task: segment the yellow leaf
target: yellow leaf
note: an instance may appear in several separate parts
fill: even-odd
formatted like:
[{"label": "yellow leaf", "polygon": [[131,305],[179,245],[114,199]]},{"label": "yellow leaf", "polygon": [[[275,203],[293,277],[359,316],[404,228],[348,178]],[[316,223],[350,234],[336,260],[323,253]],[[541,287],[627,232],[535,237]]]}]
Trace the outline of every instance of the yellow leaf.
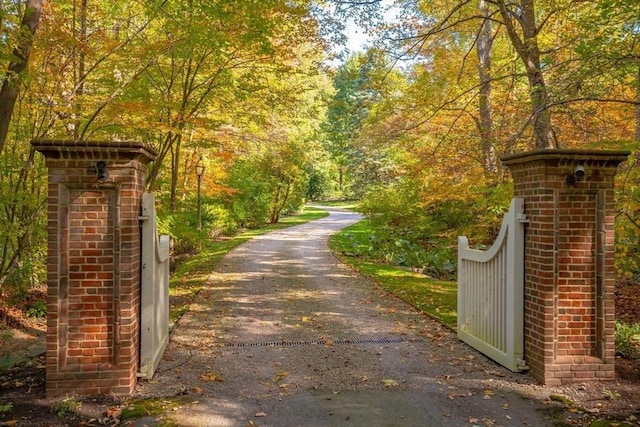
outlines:
[{"label": "yellow leaf", "polygon": [[283,380],[284,379],[289,376],[289,372],[285,371],[281,371],[276,374],[272,381],[274,382],[278,382]]},{"label": "yellow leaf", "polygon": [[383,383],[385,387],[394,387],[398,386],[398,382],[392,379],[386,379],[381,381]]},{"label": "yellow leaf", "polygon": [[199,376],[200,380],[208,382],[214,381],[223,382],[224,380],[222,376],[212,371],[208,371]]}]

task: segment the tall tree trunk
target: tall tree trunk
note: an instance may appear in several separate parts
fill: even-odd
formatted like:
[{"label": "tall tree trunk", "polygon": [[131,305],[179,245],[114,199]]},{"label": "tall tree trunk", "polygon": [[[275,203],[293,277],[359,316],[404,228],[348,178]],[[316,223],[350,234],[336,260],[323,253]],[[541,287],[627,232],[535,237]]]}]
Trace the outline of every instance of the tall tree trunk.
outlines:
[{"label": "tall tree trunk", "polygon": [[277,185],[276,191],[274,196],[274,200],[272,206],[272,208],[270,214],[269,223],[271,224],[275,224],[278,222],[279,218],[279,214],[280,208],[279,209],[280,201],[281,185]]},{"label": "tall tree trunk", "polygon": [[7,137],[15,103],[18,96],[19,74],[26,70],[28,63],[34,36],[36,32],[42,10],[42,0],[28,0],[26,5],[24,14],[20,25],[18,41],[13,53],[14,59],[10,63],[3,79],[2,87],[0,90],[0,153],[2,153]]},{"label": "tall tree trunk", "polygon": [[479,129],[481,140],[484,172],[487,177],[494,175],[497,171],[497,164],[494,144],[493,131],[493,124],[491,104],[491,95],[492,89],[491,78],[492,56],[492,46],[493,38],[490,17],[491,12],[487,0],[480,0],[479,5],[479,11],[484,20],[480,29],[476,45],[476,51],[478,58],[478,72],[480,85],[479,102]]},{"label": "tall tree trunk", "polygon": [[[535,143],[535,148],[542,149],[553,148],[557,146],[553,132],[551,121],[551,111],[547,108],[548,98],[548,92],[541,67],[540,52],[537,38],[538,32],[535,13],[534,0],[520,0],[519,7],[514,3],[507,3],[503,0],[497,0],[497,4],[510,40],[525,67],[530,89],[530,101]],[[517,24],[521,28],[522,38],[516,28]],[[515,6],[517,10],[512,10]]]},{"label": "tall tree trunk", "polygon": [[75,117],[73,129],[74,140],[80,138],[80,132],[82,112],[82,98],[84,94],[84,83],[86,76],[86,59],[87,37],[87,0],[81,0],[79,21],[80,19],[79,38],[79,49],[76,80],[77,84],[77,88],[75,92],[74,115]]},{"label": "tall tree trunk", "polygon": [[638,70],[636,86],[636,95],[637,99],[636,108],[636,113],[635,140],[640,142],[640,59],[638,62]]},{"label": "tall tree trunk", "polygon": [[179,171],[182,137],[182,133],[178,134],[174,144],[172,148],[171,169],[171,177],[170,200],[170,208],[172,213],[175,212],[177,205],[177,187],[179,176]]}]

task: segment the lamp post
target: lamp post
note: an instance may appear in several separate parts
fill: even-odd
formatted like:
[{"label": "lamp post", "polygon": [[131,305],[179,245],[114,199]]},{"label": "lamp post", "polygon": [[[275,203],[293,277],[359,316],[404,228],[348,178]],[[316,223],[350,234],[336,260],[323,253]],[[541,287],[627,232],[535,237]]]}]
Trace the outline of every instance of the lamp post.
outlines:
[{"label": "lamp post", "polygon": [[201,180],[205,170],[205,167],[203,163],[203,159],[201,153],[195,167],[197,178],[197,218],[198,224],[197,229],[200,230],[202,226],[201,221]]}]

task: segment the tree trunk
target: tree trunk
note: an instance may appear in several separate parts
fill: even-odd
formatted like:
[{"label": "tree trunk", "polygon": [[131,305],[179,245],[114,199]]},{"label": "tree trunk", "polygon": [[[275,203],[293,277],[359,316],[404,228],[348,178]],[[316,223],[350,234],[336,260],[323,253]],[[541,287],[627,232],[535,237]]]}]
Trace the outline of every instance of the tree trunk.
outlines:
[{"label": "tree trunk", "polygon": [[171,169],[171,177],[170,200],[170,208],[172,213],[176,212],[177,202],[177,187],[179,176],[179,170],[182,138],[182,134],[179,134],[172,148]]},{"label": "tree trunk", "polygon": [[2,153],[7,137],[15,103],[18,96],[19,74],[23,72],[27,67],[35,33],[37,29],[42,9],[42,0],[28,0],[26,5],[24,14],[20,25],[18,42],[13,52],[14,59],[10,63],[3,79],[2,87],[0,90],[0,153]]},{"label": "tree trunk", "polygon": [[272,224],[276,224],[279,220],[279,216],[280,210],[279,206],[280,202],[281,185],[277,185],[275,196],[270,214],[269,223]]},{"label": "tree trunk", "polygon": [[83,107],[82,102],[82,98],[84,94],[84,84],[86,76],[86,60],[87,38],[87,0],[81,0],[79,21],[80,19],[79,40],[79,49],[77,69],[77,88],[75,92],[74,115],[75,117],[73,129],[73,135],[74,139],[79,139],[80,135],[81,121]]},{"label": "tree trunk", "polygon": [[[524,64],[530,88],[530,97],[532,120],[534,133],[535,147],[539,149],[556,148],[556,144],[551,122],[551,111],[547,109],[548,93],[541,67],[540,52],[537,38],[538,30],[536,23],[534,0],[521,0],[518,8],[514,11],[509,8],[515,7],[514,3],[507,4],[504,0],[498,0],[497,4],[510,40],[520,58]],[[516,24],[521,28],[522,38],[516,28]]]},{"label": "tree trunk", "polygon": [[480,29],[476,45],[476,51],[478,58],[478,72],[480,85],[479,102],[479,112],[480,116],[479,123],[484,171],[486,176],[489,177],[497,173],[497,165],[493,135],[493,124],[491,104],[491,94],[492,90],[491,79],[492,55],[492,46],[493,38],[490,17],[490,12],[489,5],[486,0],[480,0],[479,5],[479,11],[484,20]]},{"label": "tree trunk", "polygon": [[637,100],[636,107],[635,140],[640,142],[640,59],[638,62],[638,68],[636,94]]}]

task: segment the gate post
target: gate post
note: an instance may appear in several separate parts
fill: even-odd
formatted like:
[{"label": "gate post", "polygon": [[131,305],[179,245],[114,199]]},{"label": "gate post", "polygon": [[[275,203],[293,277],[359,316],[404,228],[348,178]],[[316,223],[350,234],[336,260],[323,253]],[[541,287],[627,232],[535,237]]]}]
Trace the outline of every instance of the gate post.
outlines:
[{"label": "gate post", "polygon": [[134,389],[139,364],[140,270],[140,254],[141,244],[139,218],[145,183],[146,165],[156,157],[155,151],[143,143],[127,142],[60,141],[39,140],[31,142],[34,149],[44,154],[48,171],[48,234],[46,391],[48,397],[78,394],[130,394]]},{"label": "gate post", "polygon": [[511,170],[514,183],[514,197],[524,198],[526,214],[530,221],[525,235],[525,332],[525,359],[532,375],[546,385],[560,385],[572,382],[615,379],[615,373],[614,236],[614,179],[617,167],[631,153],[624,151],[541,150],[507,156],[500,160]]}]

